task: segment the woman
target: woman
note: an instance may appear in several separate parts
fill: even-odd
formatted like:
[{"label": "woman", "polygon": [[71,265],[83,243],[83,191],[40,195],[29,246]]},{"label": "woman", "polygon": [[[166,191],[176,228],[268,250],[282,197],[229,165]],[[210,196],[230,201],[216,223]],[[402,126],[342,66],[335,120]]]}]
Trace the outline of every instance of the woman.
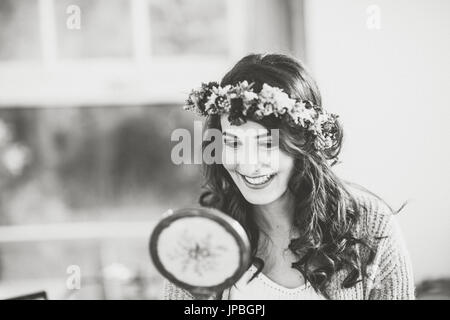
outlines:
[{"label": "woman", "polygon": [[[222,163],[204,164],[207,190],[200,198],[201,205],[217,208],[240,222],[247,232],[250,240],[253,262],[245,275],[233,286],[210,299],[414,299],[413,275],[407,251],[390,207],[378,197],[361,187],[341,180],[330,168],[336,163],[342,145],[343,131],[336,115],[327,113],[321,106],[321,98],[317,85],[300,62],[288,56],[279,54],[252,54],[243,58],[225,75],[220,84],[210,83],[191,93],[186,107],[207,117],[206,129],[219,129],[223,134]],[[191,294],[167,281],[165,281],[165,299],[194,299]],[[205,149],[211,142],[206,141],[203,145]]]}]

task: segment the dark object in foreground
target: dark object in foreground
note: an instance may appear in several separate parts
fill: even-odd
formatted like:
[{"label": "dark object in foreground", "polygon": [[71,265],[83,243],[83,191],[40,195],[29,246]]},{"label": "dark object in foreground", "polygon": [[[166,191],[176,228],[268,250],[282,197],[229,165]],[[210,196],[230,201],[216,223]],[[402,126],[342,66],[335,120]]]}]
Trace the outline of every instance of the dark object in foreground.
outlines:
[{"label": "dark object in foreground", "polygon": [[41,291],[39,292],[32,293],[30,294],[22,295],[6,299],[4,300],[48,300],[47,294],[45,291]]},{"label": "dark object in foreground", "polygon": [[208,297],[236,283],[248,268],[250,261],[250,244],[246,233],[242,226],[234,219],[215,209],[209,208],[185,208],[177,211],[162,219],[155,228],[150,238],[150,255],[158,271],[171,282],[187,290],[196,297]]}]

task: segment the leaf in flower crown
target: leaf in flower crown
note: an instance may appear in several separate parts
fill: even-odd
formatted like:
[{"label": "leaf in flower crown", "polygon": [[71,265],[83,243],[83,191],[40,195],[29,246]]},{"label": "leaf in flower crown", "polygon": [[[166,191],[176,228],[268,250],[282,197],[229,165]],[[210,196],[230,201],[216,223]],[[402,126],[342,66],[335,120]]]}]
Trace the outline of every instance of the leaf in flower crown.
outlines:
[{"label": "leaf in flower crown", "polygon": [[316,137],[314,141],[314,147],[318,150],[324,150],[324,142],[320,137]]},{"label": "leaf in flower crown", "polygon": [[241,94],[246,91],[250,91],[254,90],[252,88],[254,84],[255,83],[248,84],[247,80],[239,83],[236,89],[239,94]]},{"label": "leaf in flower crown", "polygon": [[264,102],[262,109],[264,116],[266,116],[271,115],[274,111],[274,107],[272,103],[270,102],[266,102],[265,104]]},{"label": "leaf in flower crown", "polygon": [[219,96],[226,96],[228,93],[231,87],[232,86],[228,85],[224,87],[216,86],[214,86],[211,90]]},{"label": "leaf in flower crown", "polygon": [[299,127],[304,129],[306,139],[318,150],[323,150],[332,147],[336,140],[336,136],[338,129],[336,123],[337,115],[330,114],[323,110],[321,106],[315,104],[308,100],[298,100],[292,99],[280,88],[272,87],[264,83],[262,89],[258,94],[254,93],[252,87],[254,83],[248,84],[248,81],[238,82],[235,86],[228,85],[222,88],[217,82],[202,83],[199,89],[193,90],[186,101],[185,110],[193,110],[202,115],[229,113],[228,119],[232,125],[240,125],[246,122],[246,119],[253,119],[260,120],[265,117],[273,117],[283,121],[293,127]]},{"label": "leaf in flower crown", "polygon": [[305,108],[309,109],[314,107],[314,104],[309,100],[302,100],[303,105],[304,103]]},{"label": "leaf in flower crown", "polygon": [[232,125],[239,126],[245,123],[246,121],[245,119],[241,117],[233,118],[230,116],[228,119],[231,124]]},{"label": "leaf in flower crown", "polygon": [[331,120],[333,119],[328,119],[322,126],[322,131],[325,132],[332,133],[335,129],[335,125],[334,121]]},{"label": "leaf in flower crown", "polygon": [[219,113],[221,113],[228,112],[230,107],[230,103],[226,96],[220,96],[216,98],[216,105],[217,105],[219,109]]},{"label": "leaf in flower crown", "polygon": [[[208,100],[213,93],[213,88],[218,86],[220,85],[216,82],[209,82],[207,83],[202,83],[201,87],[194,95],[198,100],[197,104],[200,111],[203,115],[208,115],[208,110],[215,107],[213,105],[213,101]],[[214,109],[210,110],[214,112]]]},{"label": "leaf in flower crown", "polygon": [[316,114],[315,110],[312,108],[310,104],[304,101],[297,101],[294,105],[288,112],[294,120],[295,123],[300,125],[305,128],[308,128],[314,121]]},{"label": "leaf in flower crown", "polygon": [[216,101],[217,95],[213,92],[207,97],[207,101],[205,103],[205,113],[210,114],[216,114],[217,112],[217,108],[215,103]]},{"label": "leaf in flower crown", "polygon": [[232,99],[230,102],[231,104],[228,118],[231,124],[241,124],[246,121],[245,120],[243,116],[243,113],[244,107],[242,98],[238,98]]},{"label": "leaf in flower crown", "polygon": [[246,108],[244,114],[248,117],[258,120],[262,119],[263,115],[259,113],[258,105],[258,101],[256,99],[251,101],[246,104]]},{"label": "leaf in flower crown", "polygon": [[196,113],[200,115],[203,115],[200,104],[199,105],[199,100],[198,95],[199,97],[200,91],[198,90],[192,90],[187,99],[184,108],[183,106],[184,110],[194,111]]},{"label": "leaf in flower crown", "polygon": [[325,150],[331,148],[333,145],[333,138],[330,136],[317,136],[314,142],[314,145],[317,150]]},{"label": "leaf in flower crown", "polygon": [[230,104],[228,97],[228,93],[229,95],[231,87],[232,86],[228,85],[224,87],[217,86],[219,87],[214,87],[212,88],[213,94],[215,97],[214,103],[215,107],[216,108],[215,113],[222,113],[225,111],[229,112]]}]

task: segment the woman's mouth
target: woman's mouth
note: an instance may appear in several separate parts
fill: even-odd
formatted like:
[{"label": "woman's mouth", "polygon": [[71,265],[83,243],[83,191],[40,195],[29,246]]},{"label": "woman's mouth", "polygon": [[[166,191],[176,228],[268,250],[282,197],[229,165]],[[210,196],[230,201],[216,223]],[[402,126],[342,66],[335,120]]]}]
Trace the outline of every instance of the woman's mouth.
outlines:
[{"label": "woman's mouth", "polygon": [[242,178],[246,185],[251,188],[258,189],[266,187],[272,181],[276,174],[263,175],[251,177],[245,175],[239,174]]}]

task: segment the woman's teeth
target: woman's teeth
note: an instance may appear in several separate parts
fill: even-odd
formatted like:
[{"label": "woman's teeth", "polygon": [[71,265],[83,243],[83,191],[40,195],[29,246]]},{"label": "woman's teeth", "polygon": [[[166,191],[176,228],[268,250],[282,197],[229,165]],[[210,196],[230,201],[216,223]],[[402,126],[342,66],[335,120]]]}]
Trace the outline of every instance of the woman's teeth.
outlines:
[{"label": "woman's teeth", "polygon": [[251,177],[245,176],[243,174],[244,179],[249,183],[255,185],[259,185],[263,184],[267,182],[271,179],[273,175],[267,175],[255,177]]}]

